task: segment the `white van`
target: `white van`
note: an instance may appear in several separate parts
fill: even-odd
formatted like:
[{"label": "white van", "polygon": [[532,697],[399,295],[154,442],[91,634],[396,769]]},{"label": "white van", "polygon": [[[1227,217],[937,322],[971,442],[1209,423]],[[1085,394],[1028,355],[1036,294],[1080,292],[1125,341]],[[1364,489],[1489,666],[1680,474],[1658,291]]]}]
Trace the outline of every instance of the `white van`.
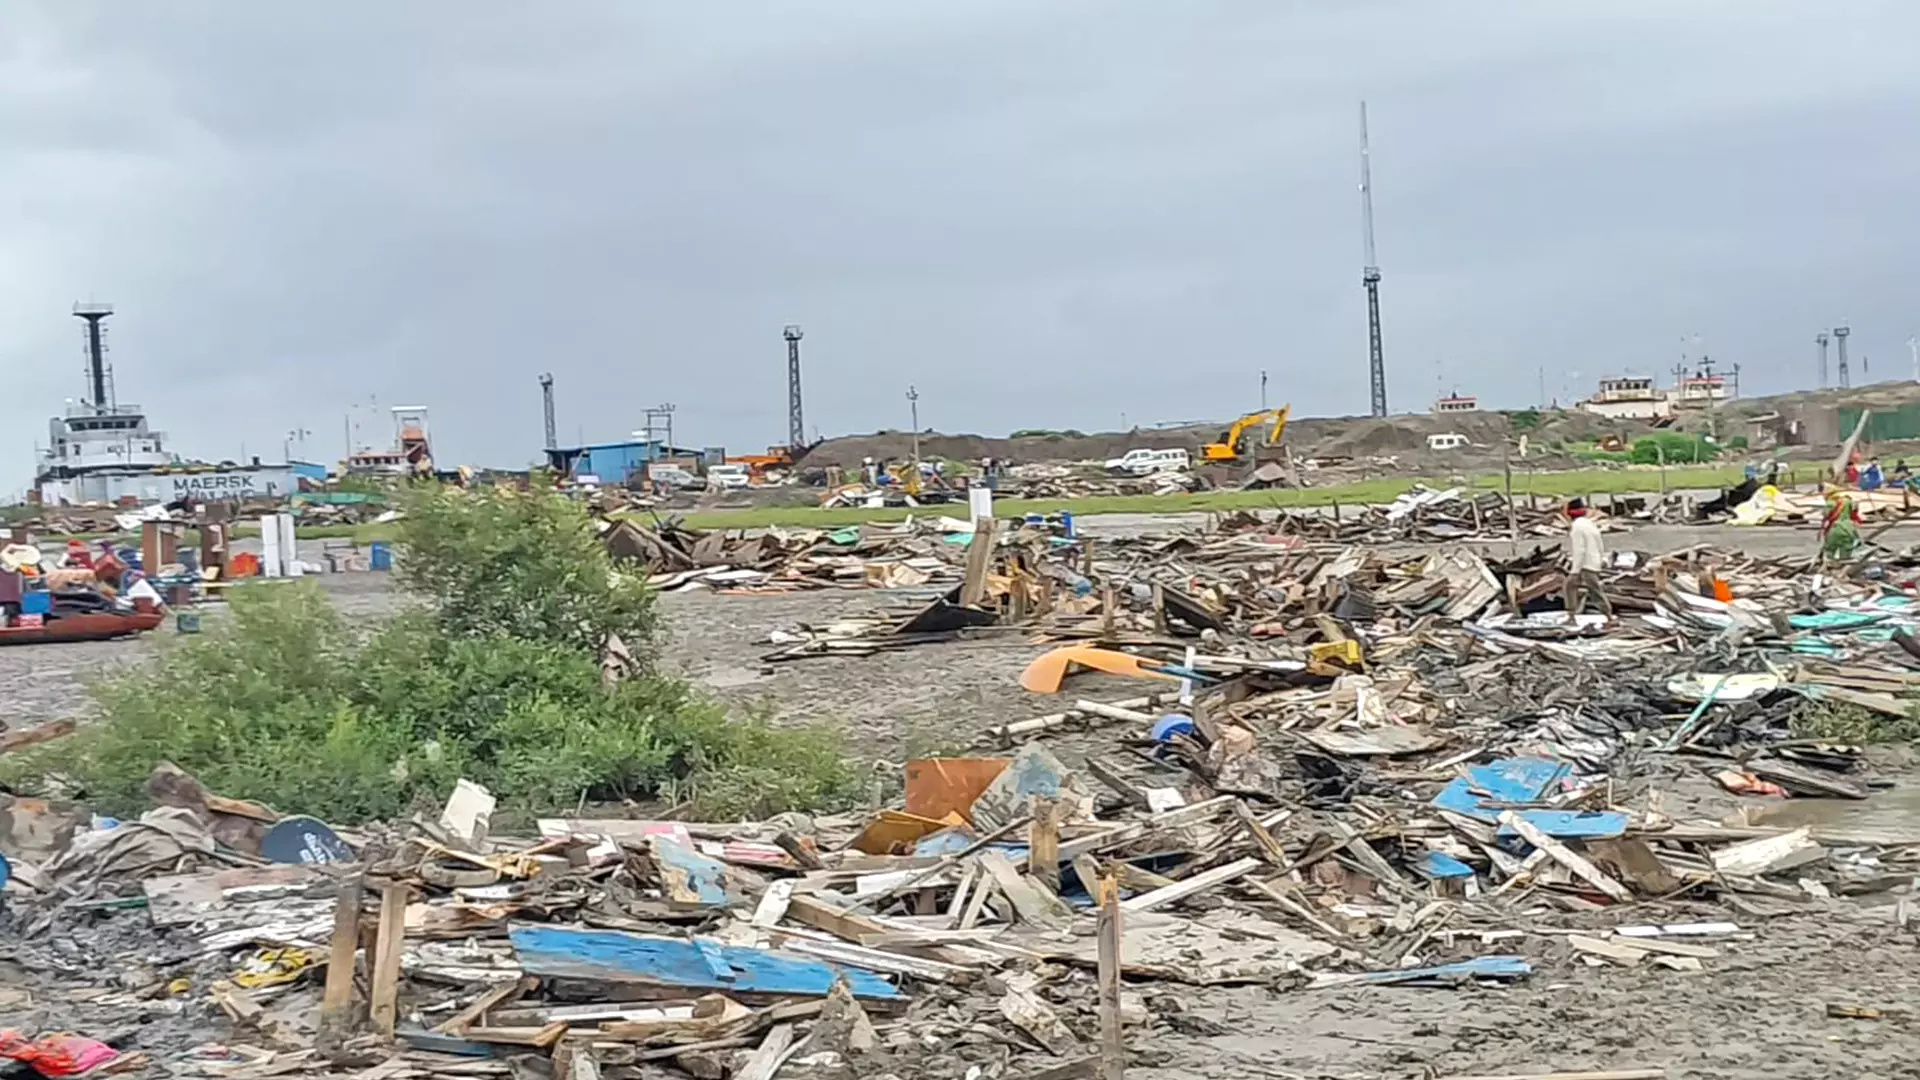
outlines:
[{"label": "white van", "polygon": [[1447,433],[1443,434],[1432,434],[1427,437],[1428,450],[1439,451],[1452,450],[1469,445],[1469,441],[1466,436],[1456,433]]},{"label": "white van", "polygon": [[751,479],[749,466],[742,463],[723,463],[710,466],[707,471],[707,485],[710,490],[719,491],[740,490],[750,487]]},{"label": "white van", "polygon": [[1120,458],[1110,459],[1104,464],[1108,472],[1144,476],[1162,472],[1190,470],[1192,458],[1186,449],[1156,449],[1134,448]]}]

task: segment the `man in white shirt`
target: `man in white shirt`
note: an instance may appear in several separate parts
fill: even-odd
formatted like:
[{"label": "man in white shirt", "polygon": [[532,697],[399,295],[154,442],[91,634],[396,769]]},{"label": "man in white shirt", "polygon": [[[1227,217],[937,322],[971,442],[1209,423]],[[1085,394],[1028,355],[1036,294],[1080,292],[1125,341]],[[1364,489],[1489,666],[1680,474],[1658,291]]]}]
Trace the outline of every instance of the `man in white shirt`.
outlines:
[{"label": "man in white shirt", "polygon": [[1568,503],[1567,513],[1571,522],[1567,541],[1568,573],[1565,590],[1566,609],[1571,616],[1584,613],[1589,598],[1596,601],[1602,615],[1611,619],[1613,613],[1610,603],[1602,590],[1599,573],[1605,564],[1604,542],[1598,526],[1588,515],[1584,501],[1577,498]]}]

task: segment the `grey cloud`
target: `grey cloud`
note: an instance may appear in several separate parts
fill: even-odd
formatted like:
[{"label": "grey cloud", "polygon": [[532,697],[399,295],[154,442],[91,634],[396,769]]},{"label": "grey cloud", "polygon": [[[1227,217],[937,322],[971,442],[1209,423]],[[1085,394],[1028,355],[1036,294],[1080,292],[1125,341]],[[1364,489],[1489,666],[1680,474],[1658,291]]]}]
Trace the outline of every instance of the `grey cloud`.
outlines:
[{"label": "grey cloud", "polygon": [[79,337],[65,306],[88,295],[118,303],[113,342],[120,386],[194,455],[275,454],[288,428],[312,429],[315,455],[337,456],[341,415],[354,402],[430,402],[443,458],[506,465],[529,461],[540,440],[536,372],[556,372],[563,433],[608,439],[637,427],[642,406],[675,400],[683,440],[751,448],[785,437],[781,324],[806,325],[808,421],[826,434],[904,425],[909,382],[930,425],[972,431],[1221,417],[1248,405],[1264,367],[1278,394],[1313,414],[1361,411],[1366,399],[1354,126],[1357,100],[1372,101],[1390,385],[1396,409],[1419,408],[1444,384],[1507,406],[1532,402],[1539,370],[1576,393],[1601,371],[1664,371],[1692,332],[1759,392],[1807,380],[1815,328],[1849,317],[1877,375],[1905,370],[1904,341],[1920,322],[1909,301],[1920,84],[1907,53],[1920,13],[1895,2],[1342,2],[822,2],[313,5],[26,3],[0,27],[0,139],[12,164],[0,181],[0,282],[11,299],[0,348],[12,384],[0,417],[0,487],[24,485],[31,444],[62,399],[79,393]]}]

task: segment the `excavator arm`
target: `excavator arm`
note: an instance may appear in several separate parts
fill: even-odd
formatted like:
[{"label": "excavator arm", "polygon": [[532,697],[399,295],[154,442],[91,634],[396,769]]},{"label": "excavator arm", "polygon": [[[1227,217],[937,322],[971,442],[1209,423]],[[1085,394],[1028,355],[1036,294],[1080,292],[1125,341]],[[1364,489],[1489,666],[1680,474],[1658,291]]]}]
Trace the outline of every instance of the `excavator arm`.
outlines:
[{"label": "excavator arm", "polygon": [[1242,455],[1242,443],[1249,429],[1271,422],[1271,430],[1266,440],[1268,446],[1276,445],[1281,441],[1290,413],[1290,404],[1277,409],[1268,409],[1244,415],[1222,434],[1219,442],[1206,444],[1202,448],[1202,456],[1205,461],[1230,462],[1241,460]]}]

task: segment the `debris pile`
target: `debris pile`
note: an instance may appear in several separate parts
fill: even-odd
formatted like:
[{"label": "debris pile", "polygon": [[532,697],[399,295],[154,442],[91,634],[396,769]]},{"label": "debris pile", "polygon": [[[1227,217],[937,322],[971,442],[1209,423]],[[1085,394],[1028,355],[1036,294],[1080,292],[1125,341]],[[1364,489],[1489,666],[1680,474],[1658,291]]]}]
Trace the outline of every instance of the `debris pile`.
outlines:
[{"label": "debris pile", "polygon": [[726,592],[776,592],[824,588],[914,588],[961,580],[964,549],[972,530],[971,523],[949,518],[914,519],[898,525],[858,525],[832,530],[767,529],[754,536],[689,528],[673,518],[650,526],[626,517],[605,523],[601,536],[614,559],[642,567],[654,587],[663,590],[710,589]]}]

